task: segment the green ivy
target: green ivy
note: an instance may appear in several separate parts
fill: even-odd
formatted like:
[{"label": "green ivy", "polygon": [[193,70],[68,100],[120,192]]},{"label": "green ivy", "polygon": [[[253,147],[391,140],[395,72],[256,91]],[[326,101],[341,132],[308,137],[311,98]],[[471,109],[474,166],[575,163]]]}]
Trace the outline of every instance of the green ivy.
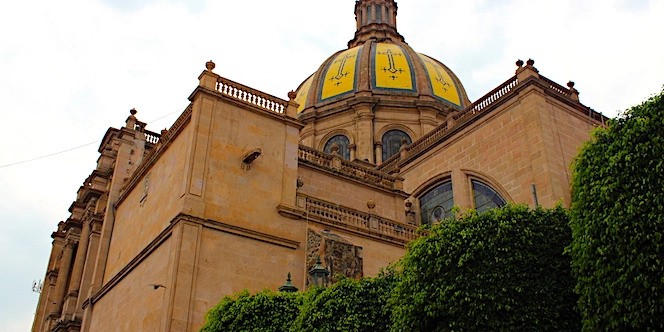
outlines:
[{"label": "green ivy", "polygon": [[246,290],[232,297],[225,297],[212,309],[207,313],[205,324],[200,331],[205,332],[238,331],[281,332],[289,330],[299,313],[304,297],[301,293],[277,293],[266,290],[253,296]]},{"label": "green ivy", "polygon": [[305,304],[293,331],[303,331],[330,332],[334,331],[355,332],[372,332],[389,331],[391,310],[387,303],[394,286],[396,278],[394,274],[388,273],[375,278],[364,278],[360,280],[342,279],[330,287],[320,291],[309,299]]},{"label": "green ivy", "polygon": [[577,279],[576,291],[580,295],[579,308],[583,318],[583,327],[585,331],[608,330],[664,330],[664,271],[662,263],[664,259],[664,98],[662,93],[631,109],[622,117],[611,121],[607,129],[598,129],[577,158],[574,167],[572,215],[570,224],[573,234],[573,241],[569,249],[573,259],[573,271]]},{"label": "green ivy", "polygon": [[564,249],[571,241],[567,212],[561,207],[550,210],[539,209],[531,211],[525,206],[507,206],[479,214],[471,212],[458,219],[449,219],[430,228],[430,235],[418,239],[411,243],[401,263],[402,274],[391,301],[393,308],[394,331],[451,331],[460,330],[483,331],[510,330],[539,330],[554,331],[579,330],[580,318],[574,310],[577,297],[572,293],[574,282],[571,274],[569,257],[564,255]]}]

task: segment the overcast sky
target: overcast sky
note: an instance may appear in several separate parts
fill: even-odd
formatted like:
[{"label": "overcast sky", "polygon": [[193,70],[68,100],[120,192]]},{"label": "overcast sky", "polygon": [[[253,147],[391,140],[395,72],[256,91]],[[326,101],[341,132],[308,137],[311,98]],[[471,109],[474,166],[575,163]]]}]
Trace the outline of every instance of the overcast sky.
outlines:
[{"label": "overcast sky", "polygon": [[[194,0],[29,0],[0,2],[0,108],[2,125],[0,140],[0,331],[29,331],[39,295],[31,292],[32,281],[44,278],[50,247],[50,236],[58,221],[68,218],[68,209],[79,187],[95,166],[99,142],[108,127],[122,126],[130,108],[138,108],[138,116],[154,132],[169,126],[186,106],[206,61],[215,60],[218,74],[282,98],[292,91],[331,54],[346,47],[354,32],[353,0],[288,0],[218,1]],[[514,75],[515,60],[533,58],[541,74],[561,84],[574,80],[583,103],[612,117],[661,90],[664,80],[664,47],[660,36],[664,29],[664,0],[403,0],[399,2],[398,29],[414,49],[442,61],[456,73],[473,101]],[[52,154],[56,155],[28,162],[20,162]]]}]

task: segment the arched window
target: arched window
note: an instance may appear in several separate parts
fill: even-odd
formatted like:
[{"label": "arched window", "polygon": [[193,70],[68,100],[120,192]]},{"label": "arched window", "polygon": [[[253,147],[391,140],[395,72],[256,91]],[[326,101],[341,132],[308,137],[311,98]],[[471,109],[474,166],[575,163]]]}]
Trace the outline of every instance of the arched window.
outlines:
[{"label": "arched window", "polygon": [[474,199],[475,207],[476,211],[481,212],[491,209],[503,206],[506,204],[506,201],[493,189],[487,185],[477,180],[471,180],[474,195]]},{"label": "arched window", "polygon": [[382,23],[382,6],[378,5],[376,5],[375,4],[374,9],[376,13],[376,18],[375,22],[378,23]]},{"label": "arched window", "polygon": [[419,198],[420,203],[421,219],[422,224],[430,224],[441,220],[453,216],[452,209],[454,205],[452,186],[452,181],[446,181],[439,184]]},{"label": "arched window", "polygon": [[339,154],[343,159],[350,160],[350,147],[349,149],[350,144],[349,140],[346,136],[342,135],[336,135],[328,140],[324,148],[324,152],[331,154],[332,152],[332,147],[335,143],[339,148]]},{"label": "arched window", "polygon": [[384,161],[393,155],[399,152],[400,148],[405,139],[405,144],[411,144],[412,142],[411,138],[404,132],[400,130],[390,130],[385,133],[382,138],[382,160]]}]

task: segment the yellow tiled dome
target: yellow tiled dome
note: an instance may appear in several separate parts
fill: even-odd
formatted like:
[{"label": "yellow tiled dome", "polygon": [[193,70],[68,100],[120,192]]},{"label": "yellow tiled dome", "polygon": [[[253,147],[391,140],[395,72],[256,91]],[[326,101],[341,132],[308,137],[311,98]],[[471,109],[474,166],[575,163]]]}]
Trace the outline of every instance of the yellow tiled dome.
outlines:
[{"label": "yellow tiled dome", "polygon": [[462,109],[469,103],[466,93],[461,83],[453,72],[440,62],[428,56],[414,51],[405,43],[376,42],[375,40],[369,40],[362,45],[356,46],[336,53],[323,62],[319,70],[304,81],[298,89],[296,101],[300,104],[299,113],[314,105],[322,105],[350,97],[360,91],[370,91],[375,95],[396,95],[418,97],[422,95],[430,96],[454,109]]},{"label": "yellow tiled dome", "polygon": [[437,101],[452,109],[462,109],[469,103],[465,90],[456,75],[447,67],[440,62],[428,56],[416,52],[404,42],[404,38],[396,31],[396,3],[392,0],[364,0],[356,2],[355,11],[358,28],[354,39],[349,42],[349,48],[336,53],[324,61],[318,70],[304,81],[298,88],[296,101],[300,104],[298,112],[302,113],[313,107],[320,107],[352,97],[362,92],[370,92],[372,96],[396,96]]}]

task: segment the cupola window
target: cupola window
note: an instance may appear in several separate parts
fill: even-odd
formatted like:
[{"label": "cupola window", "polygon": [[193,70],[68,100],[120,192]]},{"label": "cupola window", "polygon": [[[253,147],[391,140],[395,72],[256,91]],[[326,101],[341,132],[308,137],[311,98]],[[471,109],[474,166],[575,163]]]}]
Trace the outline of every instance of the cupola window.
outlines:
[{"label": "cupola window", "polygon": [[342,135],[335,135],[327,141],[324,148],[324,152],[329,153],[327,154],[332,154],[332,148],[335,144],[339,148],[338,152],[342,159],[350,160],[350,141],[346,136]]},{"label": "cupola window", "polygon": [[376,19],[376,23],[382,23],[382,15],[383,9],[382,11],[382,6],[378,5],[375,6]]},{"label": "cupola window", "polygon": [[419,202],[420,202],[421,222],[423,225],[427,224],[431,224],[453,216],[453,212],[452,212],[454,204],[452,186],[452,182],[449,180],[440,183],[420,197]]},{"label": "cupola window", "polygon": [[489,186],[477,180],[471,180],[474,195],[475,211],[482,212],[491,209],[500,207],[505,205],[506,201],[493,189]]},{"label": "cupola window", "polygon": [[383,135],[382,140],[382,155],[383,161],[387,160],[390,157],[398,153],[403,143],[411,145],[412,141],[408,134],[400,130],[395,130],[388,131]]}]

